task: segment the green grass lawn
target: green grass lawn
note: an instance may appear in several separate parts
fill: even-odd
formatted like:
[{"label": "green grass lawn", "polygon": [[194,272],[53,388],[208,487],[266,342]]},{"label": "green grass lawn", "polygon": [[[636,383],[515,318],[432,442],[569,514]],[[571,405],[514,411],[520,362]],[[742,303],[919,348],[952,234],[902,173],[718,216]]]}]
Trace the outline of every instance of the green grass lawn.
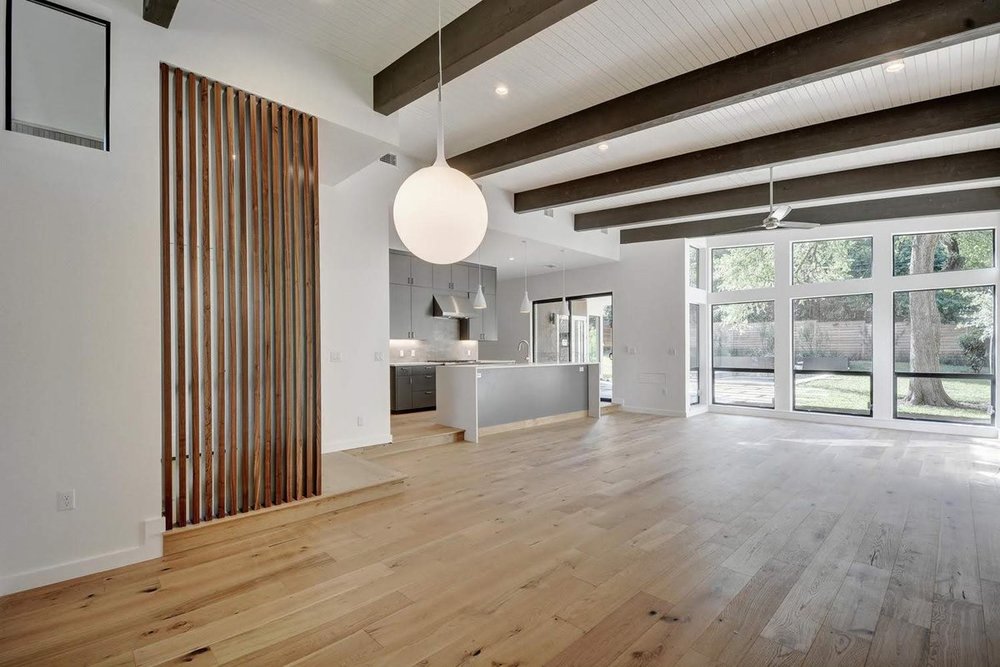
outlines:
[{"label": "green grass lawn", "polygon": [[[823,410],[867,415],[870,387],[869,377],[859,376],[798,376],[795,391],[796,409]],[[923,419],[938,419],[990,424],[989,408],[991,396],[989,380],[945,379],[943,383],[946,391],[951,398],[963,404],[963,407],[947,408],[924,406],[913,406],[900,402],[896,411],[900,417]],[[909,378],[900,378],[897,386],[898,398],[903,399],[909,391]]]}]

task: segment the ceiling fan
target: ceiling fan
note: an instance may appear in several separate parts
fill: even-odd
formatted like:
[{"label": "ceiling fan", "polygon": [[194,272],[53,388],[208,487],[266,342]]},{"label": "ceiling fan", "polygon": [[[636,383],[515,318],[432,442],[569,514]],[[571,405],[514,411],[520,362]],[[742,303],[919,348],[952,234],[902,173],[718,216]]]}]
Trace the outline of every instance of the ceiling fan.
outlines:
[{"label": "ceiling fan", "polygon": [[787,228],[792,229],[810,229],[820,226],[820,223],[798,222],[790,221],[785,219],[792,210],[792,207],[788,205],[781,205],[775,208],[773,187],[774,189],[773,167],[769,167],[769,213],[763,220],[761,224],[736,230],[740,232],[760,229],[771,230]]}]

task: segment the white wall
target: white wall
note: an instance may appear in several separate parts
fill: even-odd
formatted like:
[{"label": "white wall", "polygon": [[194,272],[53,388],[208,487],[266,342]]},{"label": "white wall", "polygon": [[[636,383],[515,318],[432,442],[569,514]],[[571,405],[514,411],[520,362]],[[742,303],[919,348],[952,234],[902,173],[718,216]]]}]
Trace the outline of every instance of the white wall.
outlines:
[{"label": "white wall", "polygon": [[320,193],[321,227],[321,303],[323,451],[331,451],[390,442],[389,351],[389,313],[388,254],[392,200],[397,189],[413,167],[402,157],[399,169],[376,161],[334,187],[322,186]]},{"label": "white wall", "polygon": [[[613,292],[614,324],[613,391],[615,400],[630,409],[664,415],[684,415],[686,408],[684,357],[685,323],[686,242],[677,241],[621,246],[621,261],[566,272],[566,289],[568,296],[608,292]],[[522,279],[502,281],[498,289],[499,342],[480,344],[480,357],[484,359],[521,359],[516,347],[520,339],[531,340],[530,316],[518,313],[524,289]],[[562,296],[562,273],[555,272],[528,277],[529,298],[537,300]]]},{"label": "white wall", "polygon": [[[210,2],[181,2],[169,31],[141,21],[141,3],[133,0],[67,0],[73,7],[112,21],[111,153],[0,131],[0,417],[0,594],[155,556],[160,553],[160,425],[158,67],[163,60],[291,105],[347,127],[395,142],[395,121],[369,111],[370,78],[339,63],[328,55],[281,42],[257,25]],[[339,261],[363,223],[362,215],[340,217],[334,204],[334,222],[323,220],[324,241],[341,239],[330,260]],[[75,488],[77,509],[69,512],[56,512],[56,492]],[[333,344],[354,351],[339,323],[331,325]],[[345,418],[333,410],[334,423],[323,428],[325,438],[334,439]],[[385,351],[385,340],[367,342],[367,349]],[[386,261],[384,248],[365,261]],[[365,236],[364,247],[374,247],[377,238]],[[336,306],[325,306],[323,316],[333,315]],[[334,192],[335,202],[351,198]],[[324,190],[321,205],[330,210]],[[337,397],[331,388],[323,398]]]}]

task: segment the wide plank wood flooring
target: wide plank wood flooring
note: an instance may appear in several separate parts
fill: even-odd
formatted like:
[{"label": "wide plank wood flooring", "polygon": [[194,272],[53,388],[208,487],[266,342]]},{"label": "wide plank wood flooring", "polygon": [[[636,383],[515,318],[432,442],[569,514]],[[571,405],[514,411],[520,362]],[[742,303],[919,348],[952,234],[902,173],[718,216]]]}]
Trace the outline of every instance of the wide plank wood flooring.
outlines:
[{"label": "wide plank wood flooring", "polygon": [[597,420],[583,420],[392,455],[384,462],[408,476],[405,493],[352,509],[78,580],[0,599],[0,665],[385,665],[523,667],[538,665],[596,667],[804,665],[1000,665],[1000,449],[996,441],[711,414],[681,421],[619,412]]}]

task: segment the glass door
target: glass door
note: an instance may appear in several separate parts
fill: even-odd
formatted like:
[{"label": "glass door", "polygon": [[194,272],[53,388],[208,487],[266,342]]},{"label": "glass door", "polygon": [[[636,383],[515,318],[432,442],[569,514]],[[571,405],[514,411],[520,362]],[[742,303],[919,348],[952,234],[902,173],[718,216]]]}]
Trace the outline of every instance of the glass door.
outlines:
[{"label": "glass door", "polygon": [[595,363],[600,365],[601,401],[612,401],[613,376],[612,372],[613,340],[613,307],[611,293],[567,298],[568,314],[560,298],[534,302],[533,335],[533,358],[536,363]]}]

